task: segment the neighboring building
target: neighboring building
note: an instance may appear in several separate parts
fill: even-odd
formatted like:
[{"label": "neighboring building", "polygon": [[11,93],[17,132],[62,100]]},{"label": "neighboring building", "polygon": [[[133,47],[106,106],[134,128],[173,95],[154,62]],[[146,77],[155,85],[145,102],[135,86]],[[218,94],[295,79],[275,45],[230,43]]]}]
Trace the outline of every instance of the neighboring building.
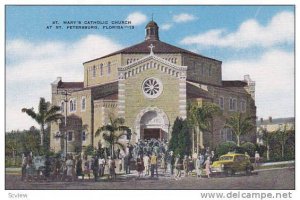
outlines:
[{"label": "neighboring building", "polygon": [[263,145],[263,134],[261,130],[261,129],[265,129],[269,132],[274,132],[280,130],[284,130],[282,129],[286,128],[286,130],[294,130],[295,128],[295,119],[294,117],[286,118],[280,118],[272,119],[272,117],[269,117],[269,119],[265,120],[262,118],[258,121],[256,122],[257,130],[257,144],[259,144]]},{"label": "neighboring building", "polygon": [[[187,118],[187,101],[195,101],[200,105],[207,101],[218,104],[223,112],[223,116],[214,119],[213,128],[215,144],[232,139],[231,131],[224,128],[225,118],[235,112],[241,112],[252,117],[255,125],[256,111],[254,98],[255,90],[255,84],[247,74],[244,80],[222,81],[222,61],[206,57],[163,42],[159,40],[159,28],[155,22],[151,20],[146,27],[146,36],[143,42],[96,59],[83,63],[84,69],[84,82],[63,82],[61,78],[52,83],[52,104],[61,106],[63,116],[67,108],[67,123],[65,127],[64,122],[51,124],[51,148],[58,152],[63,146],[62,139],[53,136],[62,133],[67,133],[68,151],[72,152],[80,150],[89,144],[98,147],[100,136],[95,137],[95,133],[98,128],[109,122],[109,116],[113,114],[118,117],[123,117],[133,133],[131,140],[126,142],[134,143],[141,139],[155,138],[170,140],[172,127],[176,117]],[[245,140],[256,141],[256,134],[254,130]],[[201,145],[207,147],[209,138],[205,133]],[[65,102],[63,93],[66,89],[70,94]]]}]

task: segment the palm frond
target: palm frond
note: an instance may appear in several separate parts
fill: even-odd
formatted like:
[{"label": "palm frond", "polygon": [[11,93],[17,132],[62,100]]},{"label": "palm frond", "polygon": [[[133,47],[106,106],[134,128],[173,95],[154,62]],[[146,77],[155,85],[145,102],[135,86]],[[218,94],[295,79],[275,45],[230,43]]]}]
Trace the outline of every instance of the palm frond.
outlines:
[{"label": "palm frond", "polygon": [[130,130],[129,127],[125,126],[118,126],[117,129],[119,131],[126,131]]},{"label": "palm frond", "polygon": [[117,119],[113,120],[114,124],[117,125],[123,125],[125,122],[124,118],[115,118]]},{"label": "palm frond", "polygon": [[63,117],[63,115],[59,114],[54,114],[50,116],[45,119],[45,122],[48,123],[55,121]]},{"label": "palm frond", "polygon": [[100,131],[104,131],[113,132],[115,131],[115,129],[112,125],[108,124],[109,125],[105,125],[101,127],[100,126]]},{"label": "palm frond", "polygon": [[46,112],[45,117],[46,118],[47,118],[55,114],[58,114],[56,113],[62,109],[58,106],[51,106],[49,110]]},{"label": "palm frond", "polygon": [[48,109],[48,104],[45,100],[45,98],[41,97],[40,100],[38,108],[39,112],[40,115],[44,116],[46,113]]},{"label": "palm frond", "polygon": [[35,113],[33,108],[29,109],[25,108],[22,108],[22,112],[24,112],[32,118],[37,121],[36,117],[37,119],[37,113]]},{"label": "palm frond", "polygon": [[126,149],[125,145],[126,147],[126,145],[120,142],[116,142],[115,144],[116,146],[121,147],[121,148],[124,152]]}]

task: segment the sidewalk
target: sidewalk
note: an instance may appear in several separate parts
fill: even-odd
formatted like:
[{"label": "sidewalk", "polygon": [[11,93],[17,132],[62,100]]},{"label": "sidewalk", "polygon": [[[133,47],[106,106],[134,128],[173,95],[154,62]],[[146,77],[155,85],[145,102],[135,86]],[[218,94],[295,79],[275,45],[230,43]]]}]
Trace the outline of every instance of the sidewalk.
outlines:
[{"label": "sidewalk", "polygon": [[260,164],[259,166],[267,166],[282,165],[295,164],[295,161],[293,160],[289,161],[285,161],[275,162],[269,162]]}]

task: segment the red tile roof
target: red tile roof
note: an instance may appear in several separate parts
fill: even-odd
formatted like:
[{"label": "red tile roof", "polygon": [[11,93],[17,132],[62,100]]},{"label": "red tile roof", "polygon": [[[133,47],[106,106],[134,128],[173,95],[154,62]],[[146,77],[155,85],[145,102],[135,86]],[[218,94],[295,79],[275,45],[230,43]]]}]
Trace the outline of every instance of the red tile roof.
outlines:
[{"label": "red tile roof", "polygon": [[186,85],[186,94],[188,99],[195,98],[199,98],[212,99],[211,93],[210,95],[209,92],[198,87],[192,84],[187,82]]},{"label": "red tile roof", "polygon": [[118,54],[149,54],[150,52],[150,47],[149,49],[150,44],[151,44],[156,47],[153,48],[154,55],[156,53],[183,53],[205,58],[206,58],[220,62],[222,62],[215,59],[209,58],[190,51],[177,47],[161,41],[159,40],[146,40],[142,42],[137,44],[123,49],[104,56],[99,58],[88,61],[83,64],[87,63],[103,58]]},{"label": "red tile roof", "polygon": [[243,81],[238,80],[234,80],[232,81],[222,81],[222,86],[225,87],[243,87],[247,86],[247,83]]},{"label": "red tile roof", "polygon": [[117,93],[106,95],[108,96],[101,97],[105,100],[118,100],[118,92],[115,92]]},{"label": "red tile roof", "polygon": [[60,81],[58,84],[58,88],[83,88],[84,86],[84,82],[64,82]]}]

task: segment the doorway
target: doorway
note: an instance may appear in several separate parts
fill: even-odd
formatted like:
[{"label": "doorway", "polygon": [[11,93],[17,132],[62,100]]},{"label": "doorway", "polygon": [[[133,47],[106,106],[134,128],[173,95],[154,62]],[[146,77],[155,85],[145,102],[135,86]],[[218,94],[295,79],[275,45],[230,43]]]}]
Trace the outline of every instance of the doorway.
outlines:
[{"label": "doorway", "polygon": [[153,138],[159,140],[161,139],[161,129],[159,128],[145,128],[144,131],[144,135],[143,139],[147,139],[146,140]]}]

